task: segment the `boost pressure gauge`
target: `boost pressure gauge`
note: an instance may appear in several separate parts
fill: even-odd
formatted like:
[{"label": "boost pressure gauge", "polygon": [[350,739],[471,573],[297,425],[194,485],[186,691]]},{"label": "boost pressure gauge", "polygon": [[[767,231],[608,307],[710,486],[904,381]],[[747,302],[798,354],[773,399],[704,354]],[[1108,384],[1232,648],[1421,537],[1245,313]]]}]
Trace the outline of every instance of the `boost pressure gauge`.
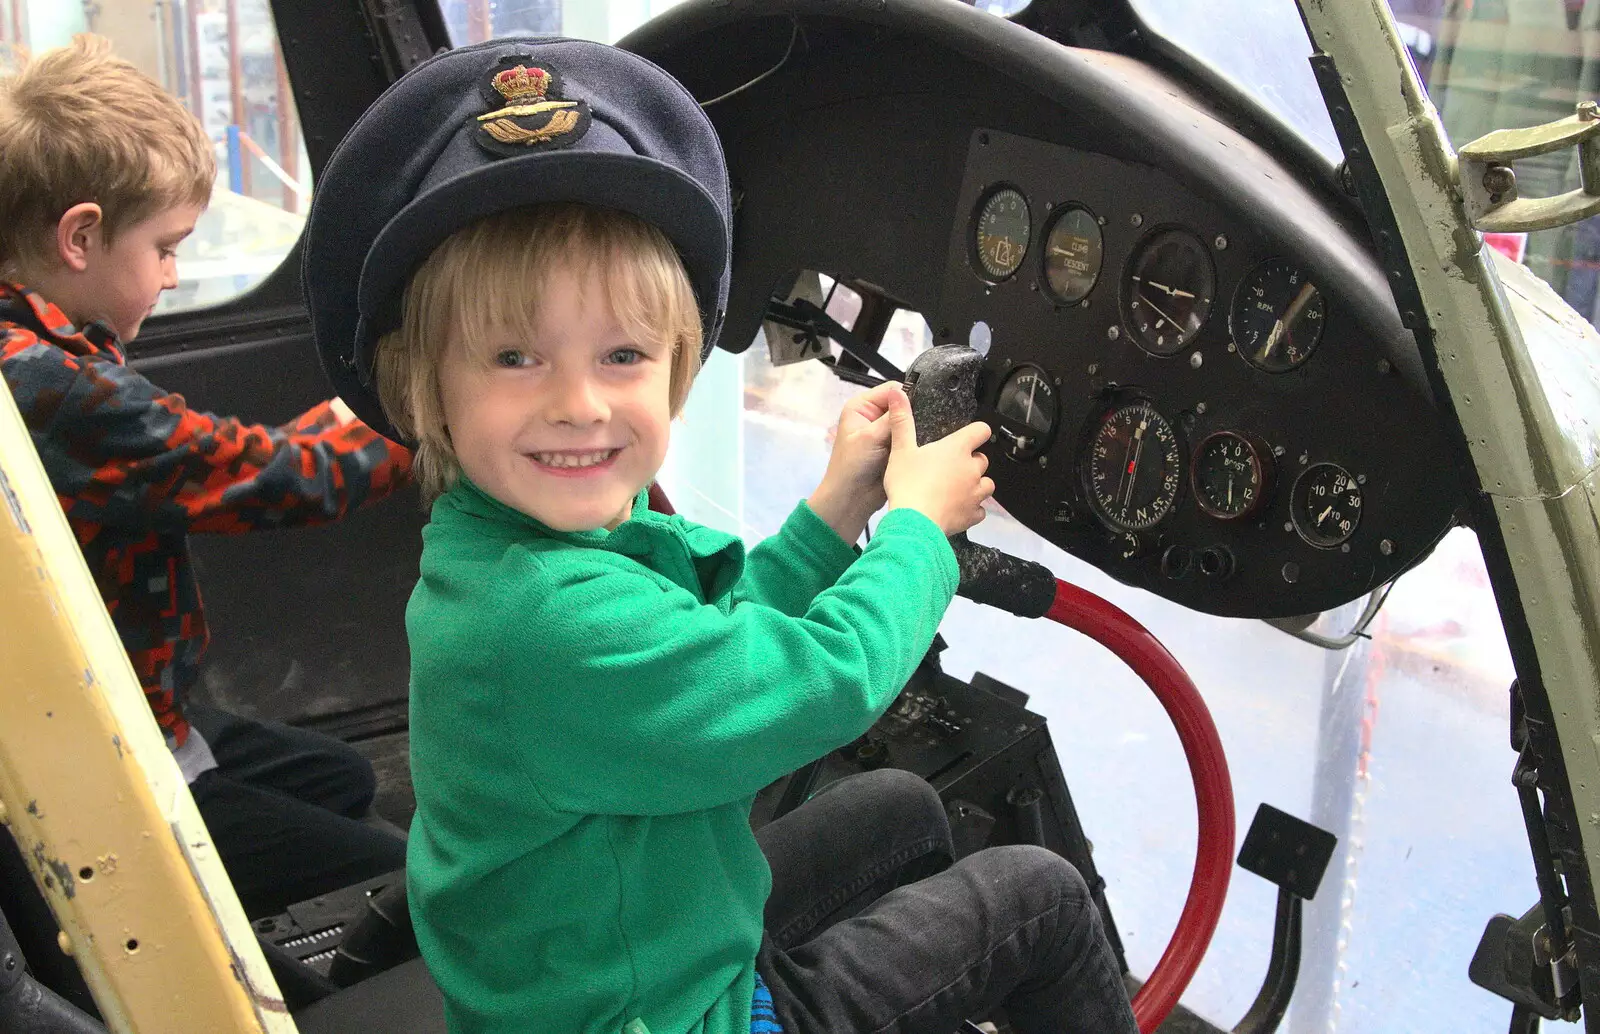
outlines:
[{"label": "boost pressure gauge", "polygon": [[1246,519],[1259,511],[1270,492],[1273,468],[1271,451],[1253,436],[1234,431],[1223,430],[1209,435],[1197,446],[1191,468],[1191,477],[1196,503],[1203,512],[1216,519],[1227,521]]}]

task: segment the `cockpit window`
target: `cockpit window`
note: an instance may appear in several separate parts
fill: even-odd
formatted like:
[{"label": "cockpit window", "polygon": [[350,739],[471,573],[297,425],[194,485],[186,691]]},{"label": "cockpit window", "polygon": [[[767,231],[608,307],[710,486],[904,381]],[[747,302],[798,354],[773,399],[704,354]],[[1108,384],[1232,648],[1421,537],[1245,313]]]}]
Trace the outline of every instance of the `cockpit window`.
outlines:
[{"label": "cockpit window", "polygon": [[[1531,126],[1571,116],[1577,101],[1594,98],[1600,85],[1600,4],[1578,0],[1551,0],[1547,3],[1518,3],[1505,0],[1391,0],[1392,10],[1414,62],[1454,146],[1459,148],[1491,130]],[[1592,219],[1572,226],[1535,233],[1487,235],[1489,243],[1524,264],[1552,285],[1591,324],[1600,320],[1597,274],[1600,270],[1600,225]],[[1517,163],[1518,188],[1526,196],[1556,195],[1580,186],[1576,150],[1563,150]]]},{"label": "cockpit window", "polygon": [[219,173],[207,208],[192,233],[177,246],[178,286],[162,294],[155,311],[159,315],[220,304],[249,291],[280,266],[298,240],[309,206],[312,187],[310,167],[277,32],[268,0],[239,0],[233,3],[150,3],[145,0],[104,0],[89,4],[31,4],[24,0],[0,0],[0,75],[14,70],[23,56],[65,45],[78,33],[96,33],[109,39],[115,52],[178,99],[202,123],[214,146]]},{"label": "cockpit window", "polygon": [[439,5],[455,45],[460,46],[506,35],[556,35],[612,43],[646,21],[679,4],[683,0],[493,0],[441,0]]},{"label": "cockpit window", "polygon": [[1201,5],[1188,0],[1129,0],[1147,30],[1233,84],[1271,116],[1276,117],[1333,164],[1343,157],[1309,64],[1310,44],[1293,0],[1215,0]]}]

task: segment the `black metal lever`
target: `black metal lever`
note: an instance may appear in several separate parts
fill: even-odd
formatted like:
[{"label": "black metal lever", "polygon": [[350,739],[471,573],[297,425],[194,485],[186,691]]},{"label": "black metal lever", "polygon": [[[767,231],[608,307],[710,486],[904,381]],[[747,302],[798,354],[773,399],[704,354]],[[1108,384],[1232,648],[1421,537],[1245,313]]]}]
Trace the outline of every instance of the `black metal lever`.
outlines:
[{"label": "black metal lever", "polygon": [[[972,422],[977,417],[980,379],[985,358],[967,345],[945,344],[919,354],[905,373],[904,385],[912,407],[919,445],[935,441]],[[961,570],[958,594],[975,602],[1003,609],[1018,616],[1034,618],[1043,616],[1054,602],[1056,580],[1052,572],[1041,564],[1020,559],[993,548],[970,542],[964,533],[950,538]]]},{"label": "black metal lever", "polygon": [[1276,884],[1279,890],[1268,971],[1258,995],[1234,1030],[1234,1034],[1269,1034],[1276,1030],[1287,1010],[1297,982],[1301,956],[1304,900],[1312,900],[1321,882],[1337,842],[1334,835],[1264,803],[1260,805],[1238,854],[1238,865]]}]

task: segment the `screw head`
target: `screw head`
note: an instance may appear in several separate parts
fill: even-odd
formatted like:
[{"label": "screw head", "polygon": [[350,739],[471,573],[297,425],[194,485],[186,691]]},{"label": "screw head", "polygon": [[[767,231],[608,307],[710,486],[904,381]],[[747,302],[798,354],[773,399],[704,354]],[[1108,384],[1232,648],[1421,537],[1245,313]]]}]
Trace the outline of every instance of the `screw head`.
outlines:
[{"label": "screw head", "polygon": [[1120,338],[1120,328],[1115,325],[1107,327],[1107,338],[1110,340],[1115,341]]},{"label": "screw head", "polygon": [[1495,165],[1489,167],[1484,173],[1482,182],[1485,190],[1492,195],[1503,195],[1514,190],[1516,186],[1516,178],[1515,173],[1509,166]]},{"label": "screw head", "polygon": [[1198,415],[1204,415],[1207,411],[1207,405],[1203,402],[1197,402],[1194,408],[1195,413]]},{"label": "screw head", "polygon": [[1382,555],[1389,556],[1393,554],[1395,547],[1392,540],[1385,538],[1379,542],[1379,550]]},{"label": "screw head", "polygon": [[1138,213],[1133,213],[1130,218],[1130,224],[1134,227],[1138,227],[1142,226],[1144,220],[1142,214]]},{"label": "screw head", "polygon": [[1214,240],[1214,246],[1216,250],[1221,251],[1226,250],[1229,245],[1229,241],[1226,235],[1218,234]]}]

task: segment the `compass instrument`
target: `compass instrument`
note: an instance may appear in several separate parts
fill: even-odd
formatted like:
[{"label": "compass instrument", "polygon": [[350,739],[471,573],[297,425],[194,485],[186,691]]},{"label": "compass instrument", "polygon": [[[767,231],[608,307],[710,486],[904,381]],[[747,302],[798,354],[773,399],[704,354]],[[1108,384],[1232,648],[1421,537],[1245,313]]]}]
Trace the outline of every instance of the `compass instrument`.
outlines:
[{"label": "compass instrument", "polygon": [[1118,530],[1136,531],[1155,526],[1171,512],[1180,491],[1182,452],[1177,435],[1171,423],[1146,400],[1124,403],[1103,416],[1092,435],[1083,473],[1093,506],[1104,521]]}]

